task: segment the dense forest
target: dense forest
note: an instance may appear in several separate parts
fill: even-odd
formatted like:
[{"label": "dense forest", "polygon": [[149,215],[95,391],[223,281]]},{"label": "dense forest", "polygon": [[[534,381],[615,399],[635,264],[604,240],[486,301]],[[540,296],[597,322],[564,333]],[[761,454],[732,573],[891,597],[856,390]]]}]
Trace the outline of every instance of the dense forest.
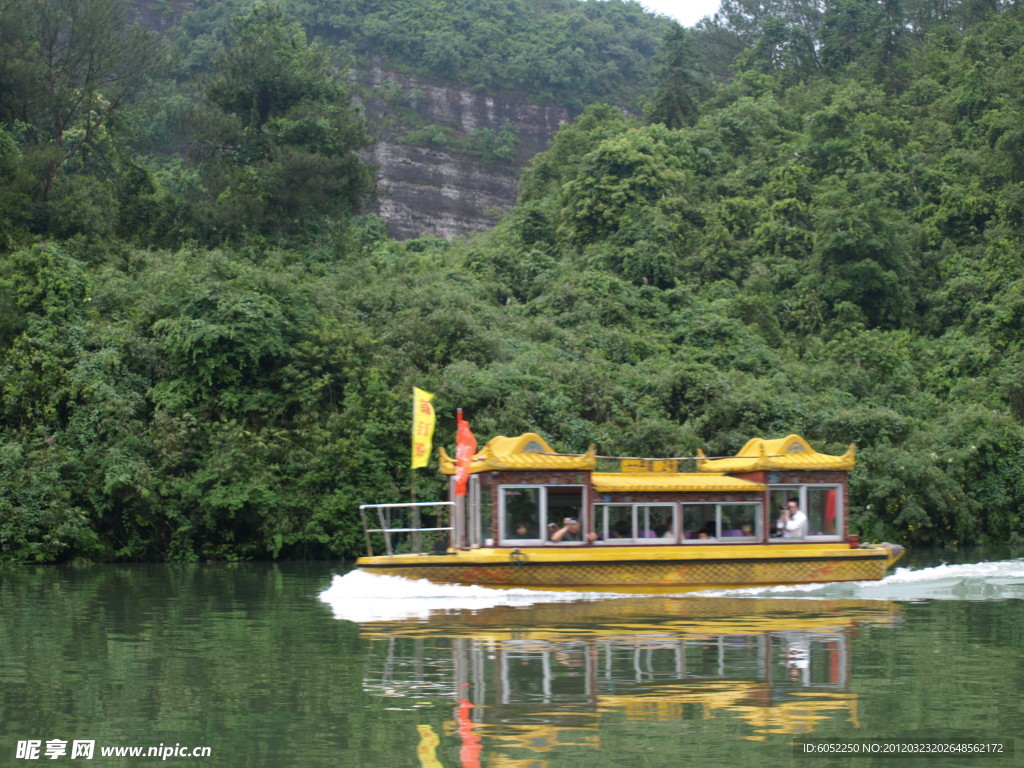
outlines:
[{"label": "dense forest", "polygon": [[[289,16],[303,25],[310,37],[330,47],[336,59],[350,65],[368,66],[375,60],[385,61],[391,70],[430,76],[475,91],[510,89],[567,106],[580,107],[597,99],[635,106],[654,84],[656,51],[670,21],[645,12],[638,3],[621,0],[354,0],[292,0],[285,5]],[[181,54],[180,66],[185,72],[205,71],[229,40],[232,20],[248,12],[254,0],[207,0],[182,18],[183,35],[177,37],[175,47]],[[173,16],[175,3],[154,4],[138,0],[134,4],[151,14],[162,5]]]},{"label": "dense forest", "polygon": [[[734,453],[749,437],[799,433],[824,452],[859,446],[851,490],[851,525],[865,537],[943,544],[1024,539],[1024,9],[1000,0],[724,0],[720,13],[693,29],[638,21],[618,40],[619,18],[644,17],[634,3],[544,0],[337,2],[264,4],[199,3],[171,37],[134,23],[119,0],[0,0],[0,561],[132,560],[350,557],[359,552],[358,504],[408,499],[411,386],[437,393],[438,441],[452,447],[455,409],[461,406],[479,439],[537,430],[559,450],[642,456]],[[428,65],[488,87],[517,85],[557,100],[556,83],[571,83],[585,108],[523,174],[518,203],[493,230],[462,241],[388,239],[380,219],[360,213],[373,192],[372,173],[358,154],[370,141],[365,118],[353,104],[343,68],[381,43],[397,46],[394,61],[423,62],[441,45],[455,52]],[[549,54],[586,20],[610,29],[577,61]],[[628,59],[620,84],[586,87],[594,71]],[[434,471],[419,471],[418,497],[439,498],[445,487]],[[539,57],[516,70],[503,61],[531,50]],[[566,22],[526,25],[543,11]],[[477,61],[474,45],[494,50],[494,61]],[[534,75],[550,64],[546,93]],[[497,44],[531,35],[535,46]]]}]

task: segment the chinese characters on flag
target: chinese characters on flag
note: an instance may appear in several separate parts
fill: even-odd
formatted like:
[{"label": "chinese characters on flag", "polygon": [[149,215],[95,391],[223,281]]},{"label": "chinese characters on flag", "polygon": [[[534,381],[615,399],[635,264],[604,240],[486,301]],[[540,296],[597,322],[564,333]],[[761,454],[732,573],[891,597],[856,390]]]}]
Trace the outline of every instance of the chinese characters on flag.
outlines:
[{"label": "chinese characters on flag", "polygon": [[470,429],[469,423],[463,419],[461,409],[459,409],[457,415],[456,454],[456,467],[455,476],[456,496],[465,496],[467,491],[467,483],[470,472],[471,463],[477,447],[476,440]]},{"label": "chinese characters on flag", "polygon": [[414,387],[413,392],[414,406],[413,410],[412,459],[411,468],[427,467],[431,451],[433,434],[435,426],[435,413],[431,401],[435,395]]}]

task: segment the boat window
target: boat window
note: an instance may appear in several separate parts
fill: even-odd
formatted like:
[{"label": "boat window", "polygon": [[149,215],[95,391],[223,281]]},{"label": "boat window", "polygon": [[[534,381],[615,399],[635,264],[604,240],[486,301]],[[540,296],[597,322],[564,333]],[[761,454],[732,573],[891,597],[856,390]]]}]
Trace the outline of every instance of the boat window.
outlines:
[{"label": "boat window", "polygon": [[684,540],[691,541],[713,539],[717,540],[718,535],[717,522],[717,504],[684,504],[682,509]]},{"label": "boat window", "polygon": [[559,529],[566,518],[575,518],[581,522],[581,543],[586,533],[586,522],[582,516],[584,492],[583,486],[499,486],[502,543],[520,545],[542,543],[548,539],[550,531]]},{"label": "boat window", "polygon": [[674,504],[600,504],[595,506],[597,526],[603,543],[615,544],[658,543],[664,544],[667,540],[676,541],[676,528],[675,522],[676,509]]},{"label": "boat window", "polygon": [[721,533],[723,539],[751,540],[760,537],[759,529],[761,504],[719,504],[719,514]]},{"label": "boat window", "polygon": [[493,506],[492,492],[490,486],[485,483],[478,483],[476,489],[474,500],[479,510],[479,531],[478,535],[481,543],[487,546],[493,545],[492,532]]},{"label": "boat window", "polygon": [[828,488],[808,487],[806,491],[807,501],[806,508],[808,516],[808,536],[838,536],[840,533],[838,512],[840,495],[837,488]]},{"label": "boat window", "polygon": [[633,543],[635,527],[632,505],[598,505],[596,509],[598,522],[602,535],[602,540],[614,543]]},{"label": "boat window", "polygon": [[755,541],[761,539],[760,518],[761,503],[753,502],[745,503],[704,503],[683,505],[683,534],[685,543],[697,543],[708,540],[734,542]]},{"label": "boat window", "polygon": [[545,488],[547,496],[547,512],[548,522],[561,526],[564,519],[569,518],[577,519],[584,525],[582,514],[583,510],[583,488],[576,486],[549,486]]},{"label": "boat window", "polygon": [[676,539],[674,520],[675,512],[675,505],[640,505],[638,509],[638,534],[642,533],[643,537],[649,539]]},{"label": "boat window", "polygon": [[502,539],[529,540],[540,541],[543,528],[541,509],[541,487],[501,487],[501,495],[503,526]]},{"label": "boat window", "polygon": [[807,516],[807,539],[838,539],[843,533],[843,522],[842,487],[838,485],[793,485],[774,485],[770,487],[771,511],[771,524],[774,530],[780,509],[791,499],[796,499]]}]

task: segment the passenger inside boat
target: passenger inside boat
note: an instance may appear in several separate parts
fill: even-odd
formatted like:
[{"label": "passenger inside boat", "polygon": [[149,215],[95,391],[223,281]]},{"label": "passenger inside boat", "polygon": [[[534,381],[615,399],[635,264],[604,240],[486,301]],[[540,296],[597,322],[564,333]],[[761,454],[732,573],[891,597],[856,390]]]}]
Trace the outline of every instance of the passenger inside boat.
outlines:
[{"label": "passenger inside boat", "polygon": [[806,514],[799,508],[799,499],[794,497],[790,499],[780,513],[780,517],[777,526],[784,538],[795,539],[806,539],[808,522]]},{"label": "passenger inside boat", "polygon": [[612,526],[609,533],[609,538],[614,539],[625,539],[632,538],[629,523],[625,520],[617,520]]},{"label": "passenger inside boat", "polygon": [[552,530],[550,538],[552,542],[567,541],[582,541],[581,527],[578,519],[567,517],[563,519],[560,529],[555,523],[551,524]]},{"label": "passenger inside boat", "polygon": [[532,539],[536,536],[526,522],[521,522],[515,527],[514,538]]}]

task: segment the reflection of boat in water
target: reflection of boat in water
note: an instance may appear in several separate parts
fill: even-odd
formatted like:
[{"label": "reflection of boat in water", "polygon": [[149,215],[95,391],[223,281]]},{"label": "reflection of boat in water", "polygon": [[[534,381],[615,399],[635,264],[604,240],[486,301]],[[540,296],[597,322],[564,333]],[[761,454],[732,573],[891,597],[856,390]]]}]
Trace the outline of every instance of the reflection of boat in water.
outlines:
[{"label": "reflection of boat in water", "polygon": [[452,719],[442,725],[441,738],[464,745],[471,735],[475,749],[491,754],[491,765],[568,746],[600,747],[602,740],[632,722],[661,722],[705,730],[717,727],[730,738],[762,740],[773,734],[808,734],[827,720],[858,726],[857,696],[850,691],[851,639],[863,624],[891,625],[900,621],[896,604],[879,601],[730,598],[680,598],[654,597],[493,608],[436,616],[428,620],[377,621],[359,627],[368,649],[364,689],[410,702],[434,696],[453,704]]},{"label": "reflection of boat in water", "polygon": [[626,638],[651,633],[676,636],[706,634],[762,634],[772,631],[850,628],[865,624],[891,624],[899,618],[896,604],[877,600],[726,597],[664,597],[646,596],[572,602],[543,602],[526,605],[497,605],[481,610],[434,614],[427,622],[417,618],[365,622],[361,626],[361,635],[369,638],[424,637],[485,639],[490,642],[525,639],[556,641],[568,638],[594,637],[603,640],[621,635]]},{"label": "reflection of boat in water", "polygon": [[[685,591],[717,586],[729,587],[880,579],[903,552],[897,545],[864,545],[848,532],[847,475],[854,465],[853,447],[840,457],[819,453],[796,434],[779,440],[751,440],[735,458],[696,460],[696,472],[678,472],[678,460],[623,459],[617,472],[598,472],[595,449],[581,455],[555,454],[541,437],[531,433],[515,438],[496,437],[470,461],[467,496],[456,496],[453,480],[450,496],[458,499],[449,525],[438,514],[420,518],[428,505],[363,505],[368,556],[359,559],[357,567],[370,572],[445,583],[552,589],[585,587],[621,591]],[[792,502],[794,518],[781,529],[771,512]],[[442,452],[441,471],[454,475],[457,465]],[[373,556],[373,538],[387,553]]]}]

